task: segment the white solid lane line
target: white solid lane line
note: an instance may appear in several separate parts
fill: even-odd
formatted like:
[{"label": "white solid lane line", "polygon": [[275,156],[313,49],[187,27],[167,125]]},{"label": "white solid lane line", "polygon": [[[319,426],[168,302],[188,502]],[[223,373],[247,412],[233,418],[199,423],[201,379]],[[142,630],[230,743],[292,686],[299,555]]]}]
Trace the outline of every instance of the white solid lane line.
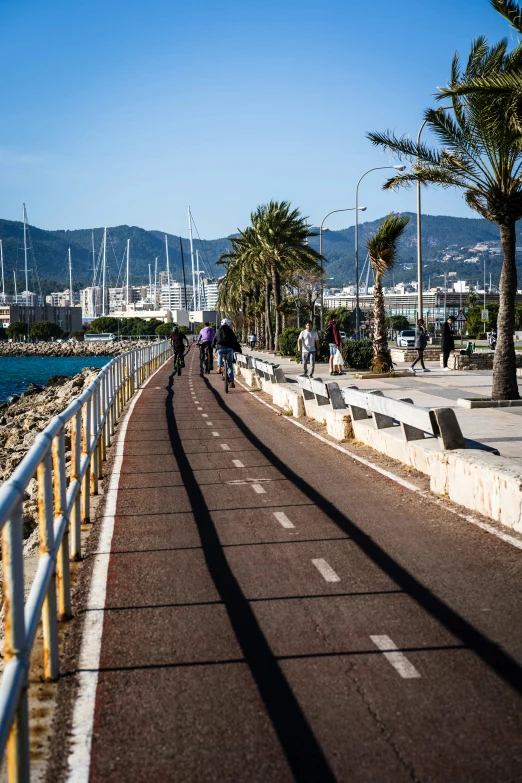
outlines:
[{"label": "white solid lane line", "polygon": [[243,463],[240,460],[234,459],[232,461],[235,467],[239,468],[243,468],[245,467]]},{"label": "white solid lane line", "polygon": [[219,445],[221,446],[221,448],[225,451],[230,451],[230,447],[227,444],[223,443]]},{"label": "white solid lane line", "polygon": [[400,675],[405,679],[418,678],[422,677],[419,673],[402,652],[400,652],[394,642],[386,635],[371,635],[370,637],[373,643],[382,651],[384,656]]},{"label": "white solid lane line", "polygon": [[321,558],[319,559],[312,559],[312,563],[317,569],[323,577],[327,582],[339,582],[340,578],[327,562]]},{"label": "white solid lane line", "polygon": [[213,430],[212,435],[215,437],[219,437],[219,432],[214,431]]},{"label": "white solid lane line", "polygon": [[264,494],[267,492],[266,491],[263,486],[259,484],[253,483],[251,485],[254,490],[257,494]]},{"label": "white solid lane line", "polygon": [[274,512],[274,516],[283,527],[288,529],[295,528],[294,524],[289,520],[285,513],[281,512]]}]

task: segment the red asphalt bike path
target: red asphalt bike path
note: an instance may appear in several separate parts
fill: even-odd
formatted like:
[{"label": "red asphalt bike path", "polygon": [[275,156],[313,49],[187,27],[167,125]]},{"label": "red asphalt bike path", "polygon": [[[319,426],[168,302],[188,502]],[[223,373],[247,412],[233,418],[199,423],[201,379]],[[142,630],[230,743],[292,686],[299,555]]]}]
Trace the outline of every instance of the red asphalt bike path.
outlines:
[{"label": "red asphalt bike path", "polygon": [[522,756],[522,654],[520,553],[314,439],[258,403],[239,386],[226,396],[219,375],[201,376],[195,350],[180,378],[173,375],[170,361],[143,390],[129,418],[124,446],[109,567],[89,774],[91,783],[158,781],[519,781]]}]

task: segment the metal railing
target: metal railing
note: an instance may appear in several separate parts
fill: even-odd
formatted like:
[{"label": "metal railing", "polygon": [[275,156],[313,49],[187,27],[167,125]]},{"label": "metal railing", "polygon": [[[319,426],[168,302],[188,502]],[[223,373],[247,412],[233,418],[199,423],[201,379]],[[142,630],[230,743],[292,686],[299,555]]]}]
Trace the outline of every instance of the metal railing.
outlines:
[{"label": "metal railing", "polygon": [[[28,694],[30,656],[41,618],[43,631],[44,675],[47,680],[55,680],[59,673],[58,621],[71,618],[70,560],[81,560],[81,525],[90,521],[90,495],[98,494],[98,483],[119,415],[136,390],[171,354],[170,342],[164,341],[133,349],[111,360],[82,393],[37,436],[32,446],[13,474],[0,488],[0,526],[2,533],[3,588],[5,620],[4,672],[0,681],[0,759],[7,745],[8,783],[21,783],[29,780],[29,743]],[[37,476],[38,520],[40,543],[38,566],[25,602],[22,522],[24,494],[29,482]],[[66,471],[65,431],[69,423],[71,444],[69,477]]]}]

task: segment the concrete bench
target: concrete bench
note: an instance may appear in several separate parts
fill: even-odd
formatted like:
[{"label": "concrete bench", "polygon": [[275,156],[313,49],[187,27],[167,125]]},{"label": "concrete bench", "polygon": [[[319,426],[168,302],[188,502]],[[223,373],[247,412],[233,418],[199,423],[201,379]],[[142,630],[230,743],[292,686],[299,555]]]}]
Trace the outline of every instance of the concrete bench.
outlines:
[{"label": "concrete bench", "polygon": [[424,439],[426,435],[437,438],[442,449],[447,450],[466,448],[466,444],[454,411],[450,408],[425,409],[414,405],[410,399],[397,400],[383,396],[382,392],[366,392],[354,389],[346,388],[342,390],[342,396],[350,410],[351,420],[355,422],[367,419],[369,412],[373,420],[375,429],[383,430],[397,426],[396,421],[400,427],[405,442]]},{"label": "concrete bench", "polygon": [[237,353],[235,353],[235,360],[237,365],[244,368],[251,368],[250,360],[249,356]]},{"label": "concrete bench", "polygon": [[269,362],[262,361],[256,358],[251,357],[252,365],[251,365],[255,371],[257,376],[273,383],[286,383],[286,378],[283,371],[279,365]]},{"label": "concrete bench", "polygon": [[329,405],[334,409],[344,409],[346,406],[339,387],[336,382],[325,383],[319,379],[313,379],[302,376],[297,376],[297,381],[305,400],[315,400],[318,406]]}]

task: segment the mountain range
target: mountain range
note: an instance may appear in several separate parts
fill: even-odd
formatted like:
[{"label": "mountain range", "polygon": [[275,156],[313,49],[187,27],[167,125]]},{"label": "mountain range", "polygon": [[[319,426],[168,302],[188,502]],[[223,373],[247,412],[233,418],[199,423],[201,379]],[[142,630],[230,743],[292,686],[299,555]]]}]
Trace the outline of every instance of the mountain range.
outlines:
[{"label": "mountain range", "polygon": [[[48,231],[29,225],[29,289],[37,290],[37,276],[40,280],[43,293],[68,287],[68,249],[71,249],[74,289],[92,284],[94,262],[100,257],[104,228]],[[441,282],[435,278],[447,272],[456,272],[458,279],[483,280],[483,257],[479,254],[479,262],[474,264],[451,260],[444,262],[443,257],[448,248],[464,253],[479,242],[499,240],[499,231],[496,225],[482,219],[423,215],[423,255],[425,279],[432,278],[432,286]],[[124,225],[107,229],[107,285],[121,284],[125,268],[124,256],[127,240],[130,239],[130,284],[148,284],[149,264],[153,275],[156,257],[159,271],[166,269],[165,235],[168,243],[170,270],[173,278],[181,280],[182,261],[179,236],[146,229]],[[328,262],[326,270],[330,285],[354,283],[354,252],[355,230],[352,226],[338,231],[325,231],[323,235],[323,253]],[[23,226],[21,222],[0,220],[0,238],[3,244],[6,293],[14,291],[13,271],[16,271],[18,292],[25,288],[24,271]],[[396,283],[416,278],[416,215],[411,215],[411,220],[400,243],[398,261],[393,275]],[[201,269],[211,277],[220,277],[224,270],[216,264],[220,255],[230,247],[229,237],[201,241],[198,236],[194,241],[194,251],[199,251]],[[359,224],[359,255],[361,272],[366,255],[365,242],[381,223],[380,219]],[[487,272],[498,285],[502,259],[500,254],[486,253]],[[181,238],[187,283],[191,280],[190,244],[188,238]],[[522,253],[518,254],[519,279],[522,279]],[[320,237],[316,236],[309,241],[318,250]]]}]

